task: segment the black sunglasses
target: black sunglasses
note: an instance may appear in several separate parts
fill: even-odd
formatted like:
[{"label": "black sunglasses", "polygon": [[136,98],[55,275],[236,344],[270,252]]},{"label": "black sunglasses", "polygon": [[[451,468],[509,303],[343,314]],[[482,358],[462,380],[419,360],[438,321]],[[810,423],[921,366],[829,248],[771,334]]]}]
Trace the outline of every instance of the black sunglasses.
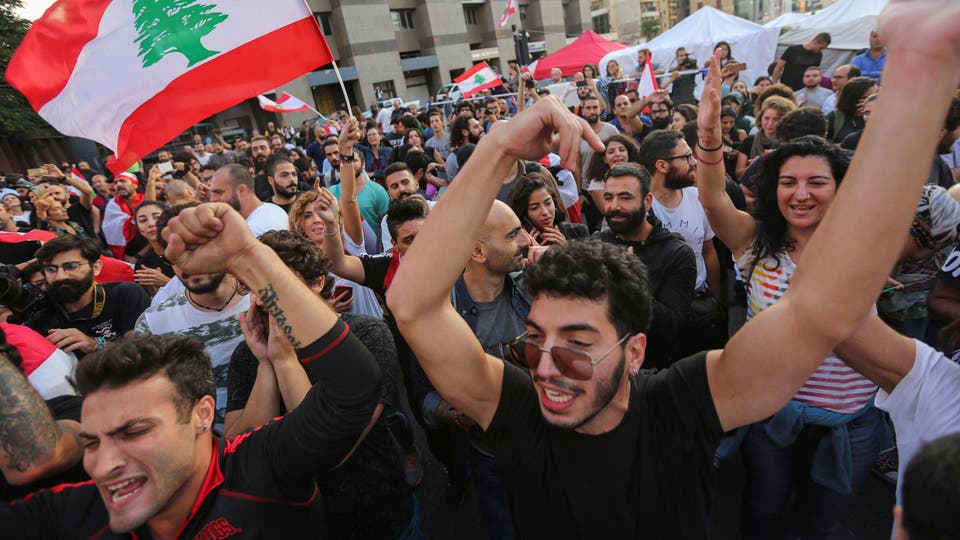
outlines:
[{"label": "black sunglasses", "polygon": [[561,346],[555,346],[548,349],[543,348],[537,343],[529,339],[525,333],[508,343],[508,346],[515,360],[518,364],[531,370],[536,370],[539,365],[543,352],[549,353],[561,374],[569,378],[577,380],[588,380],[592,378],[594,366],[598,364],[633,334],[626,334],[604,353],[594,360],[587,352]]}]

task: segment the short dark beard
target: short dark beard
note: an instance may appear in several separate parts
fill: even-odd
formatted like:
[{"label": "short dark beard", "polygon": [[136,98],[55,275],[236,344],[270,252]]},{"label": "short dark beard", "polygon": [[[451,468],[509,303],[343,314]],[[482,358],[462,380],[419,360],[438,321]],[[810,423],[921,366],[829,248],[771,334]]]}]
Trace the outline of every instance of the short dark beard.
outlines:
[{"label": "short dark beard", "polygon": [[662,118],[651,118],[652,124],[653,129],[667,129],[670,125],[672,120],[670,116]]},{"label": "short dark beard", "polygon": [[93,273],[91,270],[84,278],[78,279],[66,279],[56,283],[48,283],[46,289],[51,298],[62,305],[77,302],[93,286],[94,280]]},{"label": "short dark beard", "polygon": [[664,179],[664,186],[669,189],[677,190],[692,186],[695,184],[695,180],[691,178],[689,174],[684,176],[682,176],[675,174],[676,169],[672,165]]},{"label": "short dark beard", "polygon": [[[639,210],[631,213],[618,212],[618,211],[609,212],[604,215],[611,230],[619,235],[631,235],[639,231],[646,219],[646,209],[644,204]],[[612,221],[610,218],[615,216],[628,218],[623,222]]]},{"label": "short dark beard", "polygon": [[289,187],[290,188],[285,188],[281,186],[274,184],[274,189],[277,196],[284,197],[295,197],[299,192],[299,186],[296,182]]},{"label": "short dark beard", "polygon": [[480,135],[474,136],[471,132],[468,136],[468,142],[474,144],[478,144],[480,139]]},{"label": "short dark beard", "polygon": [[209,282],[201,285],[192,286],[188,284],[185,277],[181,280],[186,290],[193,294],[208,294],[217,290],[227,275],[224,273],[211,275]]}]

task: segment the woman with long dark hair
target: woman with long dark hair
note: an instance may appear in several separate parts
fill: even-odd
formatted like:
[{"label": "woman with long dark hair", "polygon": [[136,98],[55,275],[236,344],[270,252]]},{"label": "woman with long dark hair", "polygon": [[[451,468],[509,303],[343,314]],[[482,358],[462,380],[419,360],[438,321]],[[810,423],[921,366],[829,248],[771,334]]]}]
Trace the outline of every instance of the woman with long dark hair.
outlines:
[{"label": "woman with long dark hair", "polygon": [[159,242],[157,235],[157,223],[166,206],[164,203],[155,200],[142,202],[134,211],[134,219],[139,232],[149,243],[150,247],[137,261],[134,267],[134,279],[150,293],[151,297],[155,295],[159,289],[168,283],[176,275],[173,269],[163,256],[163,248]]},{"label": "woman with long dark hair", "polygon": [[544,178],[542,172],[533,172],[522,177],[513,188],[508,197],[511,207],[520,219],[526,232],[540,245],[564,244],[568,239],[585,238],[589,232],[585,225],[569,223],[567,213],[560,195],[551,189],[548,180]]},{"label": "woman with long dark hair", "polygon": [[836,108],[827,115],[829,136],[835,142],[839,143],[848,135],[863,129],[866,126],[862,116],[863,112],[862,107],[865,99],[878,91],[879,87],[874,79],[867,77],[856,77],[847,82],[838,95]]},{"label": "woman with long dark hair", "polygon": [[599,229],[603,219],[602,215],[604,206],[603,197],[603,188],[607,171],[615,165],[630,162],[639,163],[639,153],[637,144],[631,137],[621,134],[616,134],[611,136],[604,141],[605,151],[601,153],[594,153],[589,163],[585,177],[581,181],[583,188],[590,196],[588,204],[584,205],[583,212],[590,230],[594,231]]},{"label": "woman with long dark hair", "polygon": [[[876,386],[831,353],[783,409],[770,419],[741,429],[738,434],[747,474],[741,521],[743,538],[773,538],[784,530],[783,515],[790,515],[791,500],[796,506],[796,514],[815,538],[825,537],[862,486],[882,443],[882,421],[871,403]],[[698,168],[699,196],[715,234],[730,249],[748,285],[747,318],[752,318],[779,300],[786,291],[809,242],[833,202],[850,160],[838,147],[819,137],[805,136],[783,144],[767,154],[758,181],[757,203],[753,215],[736,209],[727,194],[721,162],[702,163]],[[720,135],[719,81],[709,76],[705,97],[716,89],[715,97],[702,100],[698,124],[701,131]],[[818,447],[839,441],[848,457],[843,466],[824,458]]]}]

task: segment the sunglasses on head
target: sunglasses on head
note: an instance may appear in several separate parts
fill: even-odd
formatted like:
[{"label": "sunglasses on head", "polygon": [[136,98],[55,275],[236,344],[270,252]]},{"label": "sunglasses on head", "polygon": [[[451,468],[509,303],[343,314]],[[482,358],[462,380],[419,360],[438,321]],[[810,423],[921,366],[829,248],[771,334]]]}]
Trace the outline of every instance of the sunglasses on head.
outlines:
[{"label": "sunglasses on head", "polygon": [[508,346],[516,362],[527,369],[534,370],[538,368],[543,352],[550,354],[553,361],[562,375],[575,380],[588,380],[592,378],[594,367],[604,359],[632,335],[628,333],[619,339],[612,347],[594,360],[586,351],[560,346],[555,346],[548,349],[543,348],[537,343],[529,339],[526,332],[509,343]]}]

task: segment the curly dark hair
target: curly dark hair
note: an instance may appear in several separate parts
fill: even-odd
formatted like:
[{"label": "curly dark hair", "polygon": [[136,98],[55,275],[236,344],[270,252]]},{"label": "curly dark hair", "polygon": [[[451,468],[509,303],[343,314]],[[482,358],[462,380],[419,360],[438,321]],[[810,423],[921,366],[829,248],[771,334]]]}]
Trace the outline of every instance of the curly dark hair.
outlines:
[{"label": "curly dark hair", "polygon": [[215,397],[216,388],[211,360],[201,341],[196,338],[170,334],[131,337],[108,345],[105,349],[88,355],[77,365],[74,377],[71,382],[82,396],[87,396],[101,389],[113,389],[122,387],[133,382],[145,380],[161,372],[169,378],[176,390],[173,399],[180,423],[188,423],[193,406],[204,396]]},{"label": "curly dark hair", "polygon": [[511,190],[507,198],[511,207],[519,219],[523,220],[526,216],[530,195],[539,189],[545,189],[552,199],[555,210],[554,226],[567,221],[568,217],[563,201],[559,194],[551,188],[549,181],[545,178],[543,172],[537,171],[522,176]]},{"label": "curly dark hair", "polygon": [[428,207],[415,197],[409,197],[396,202],[391,206],[386,215],[386,220],[388,231],[392,238],[396,241],[396,233],[400,226],[409,221],[421,219],[426,219],[428,212]]},{"label": "curly dark hair", "polygon": [[[610,167],[604,162],[605,152],[595,152],[592,157],[588,165],[585,181],[589,181],[595,179],[603,179]],[[610,142],[618,142],[626,147],[628,155],[628,162],[639,162],[639,151],[637,143],[632,137],[621,134],[614,134],[603,141],[604,147],[608,146]]]},{"label": "curly dark hair", "polygon": [[79,250],[82,258],[92,264],[100,259],[100,250],[96,241],[92,239],[82,238],[72,235],[64,235],[50,240],[41,246],[34,254],[34,258],[42,264],[45,265],[49,264],[56,255],[73,250]]},{"label": "curly dark hair", "polygon": [[329,298],[332,294],[335,278],[329,273],[332,267],[332,262],[326,257],[325,253],[305,236],[300,233],[287,230],[274,230],[263,233],[259,238],[260,242],[268,246],[279,256],[286,266],[295,272],[307,285],[313,285],[324,279],[324,286],[321,292],[322,298]]},{"label": "curly dark hair", "polygon": [[806,107],[788,112],[780,121],[777,126],[776,131],[778,139],[782,141],[789,141],[805,135],[814,135],[822,137],[827,133],[828,125],[826,117],[820,110]]},{"label": "curly dark hair", "polygon": [[858,102],[869,89],[877,86],[877,81],[869,77],[856,77],[849,80],[841,90],[837,98],[836,111],[841,112],[849,118],[853,118],[859,116],[857,109]]},{"label": "curly dark hair", "polygon": [[545,253],[537,264],[527,268],[524,273],[524,281],[527,292],[534,299],[541,295],[554,297],[600,301],[606,298],[608,319],[616,329],[619,337],[627,335],[646,332],[651,321],[652,303],[647,268],[638,257],[613,244],[591,240],[587,241],[573,241],[563,245],[554,246]]},{"label": "curly dark hair", "polygon": [[790,244],[786,237],[788,223],[779,208],[777,197],[778,179],[781,167],[791,157],[817,156],[824,158],[829,164],[838,188],[841,183],[849,167],[850,159],[839,147],[818,136],[807,135],[785,143],[766,156],[757,177],[757,200],[754,213],[757,223],[757,233],[751,248],[756,262],[768,256],[773,257],[780,251],[789,248]]}]

